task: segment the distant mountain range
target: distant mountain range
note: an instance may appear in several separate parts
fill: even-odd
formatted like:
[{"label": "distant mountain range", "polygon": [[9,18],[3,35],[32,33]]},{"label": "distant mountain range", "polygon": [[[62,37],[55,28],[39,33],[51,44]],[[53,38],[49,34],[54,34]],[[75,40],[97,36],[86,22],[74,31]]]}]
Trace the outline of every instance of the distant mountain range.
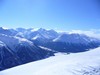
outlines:
[{"label": "distant mountain range", "polygon": [[100,46],[100,39],[99,39],[92,37],[87,36],[84,34],[77,34],[75,33],[71,34],[60,32],[60,33],[54,30],[47,30],[42,28],[38,29],[32,29],[34,28],[26,29],[22,28],[12,29],[7,29],[0,27],[0,70],[2,70],[13,67],[19,65],[34,61],[46,58],[52,56],[54,56],[54,53],[60,52],[71,53],[82,52],[86,51],[90,49],[96,48]]}]

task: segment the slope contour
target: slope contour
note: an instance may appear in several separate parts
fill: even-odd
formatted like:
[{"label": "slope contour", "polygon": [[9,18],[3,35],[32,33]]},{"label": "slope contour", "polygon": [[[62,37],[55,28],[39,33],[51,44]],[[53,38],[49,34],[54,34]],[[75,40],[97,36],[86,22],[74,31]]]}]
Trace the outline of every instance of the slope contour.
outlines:
[{"label": "slope contour", "polygon": [[3,71],[0,72],[0,75],[16,75],[14,74],[19,75],[100,75],[100,63],[99,65],[100,61],[100,47],[95,49],[94,49],[86,52],[69,54],[70,55],[58,53],[51,57],[46,59],[34,62],[20,66],[7,70]]}]

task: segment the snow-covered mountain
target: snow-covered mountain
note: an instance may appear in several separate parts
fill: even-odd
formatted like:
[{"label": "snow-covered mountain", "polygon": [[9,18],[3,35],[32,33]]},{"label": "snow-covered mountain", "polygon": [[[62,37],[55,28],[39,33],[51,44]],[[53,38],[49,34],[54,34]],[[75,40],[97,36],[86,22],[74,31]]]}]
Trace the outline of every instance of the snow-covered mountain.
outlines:
[{"label": "snow-covered mountain", "polygon": [[53,55],[53,52],[48,50],[43,49],[39,47],[36,45],[34,45],[34,43],[25,38],[18,37],[4,34],[2,34],[4,33],[0,34],[0,70],[2,70],[12,67],[23,64],[34,61],[46,58]]},{"label": "snow-covered mountain", "polygon": [[24,32],[28,29],[22,28],[16,28],[15,30],[19,32]]},{"label": "snow-covered mountain", "polygon": [[95,42],[96,41],[97,43],[98,40],[94,38],[86,36],[86,35],[81,34],[77,34],[73,33],[75,34],[61,34],[61,35],[52,41],[57,42],[64,42],[69,43],[82,44],[87,44],[94,41]]},{"label": "snow-covered mountain", "polygon": [[[16,37],[17,38],[11,37],[6,38],[5,36],[1,36],[5,38],[2,39],[1,37],[0,40],[4,41],[2,42],[0,42],[0,70],[2,70],[13,67],[19,65],[34,61],[46,58],[53,55],[53,52],[48,50],[43,49],[35,45],[31,42],[25,39]],[[7,40],[5,42],[5,39],[9,39]]]},{"label": "snow-covered mountain", "polygon": [[[35,43],[37,45],[38,45],[50,48],[56,51],[66,52],[78,52],[85,51],[89,49],[98,47],[100,44],[100,40],[93,37],[85,36],[87,35],[83,34],[71,33],[73,34],[63,33],[64,32],[60,33],[59,32],[52,30],[48,30],[41,28],[39,29],[27,29],[28,31],[27,30],[25,34],[25,38],[26,38],[31,41]],[[74,51],[73,50],[74,48]]]},{"label": "snow-covered mountain", "polygon": [[59,53],[55,54],[55,56],[42,60],[30,63],[20,66],[7,70],[0,72],[0,75],[16,75],[14,74],[19,75],[100,75],[100,46],[99,48],[93,49],[89,51],[80,53],[71,54],[67,54]]},{"label": "snow-covered mountain", "polygon": [[17,31],[13,29],[9,29],[1,27],[0,28],[0,34],[3,34],[13,36],[17,34]]},{"label": "snow-covered mountain", "polygon": [[46,58],[54,55],[54,53],[61,52],[70,53],[83,52],[91,49],[96,48],[100,46],[100,40],[96,38],[87,36],[86,35],[73,33],[74,34],[63,33],[65,34],[61,33],[60,33],[54,30],[47,30],[42,28],[38,29],[29,28],[29,29],[20,28],[14,29],[6,29],[1,27],[0,30],[0,63],[1,67],[0,65],[0,70],[2,70],[13,67],[19,65],[34,61]]},{"label": "snow-covered mountain", "polygon": [[[50,39],[49,40],[56,38],[58,35],[58,33],[56,31],[52,30],[48,30],[41,28],[37,30],[31,30],[30,34],[29,32],[30,39],[35,38],[33,37],[37,37],[37,34],[40,38]],[[40,37],[40,36],[41,36],[42,37]]]}]

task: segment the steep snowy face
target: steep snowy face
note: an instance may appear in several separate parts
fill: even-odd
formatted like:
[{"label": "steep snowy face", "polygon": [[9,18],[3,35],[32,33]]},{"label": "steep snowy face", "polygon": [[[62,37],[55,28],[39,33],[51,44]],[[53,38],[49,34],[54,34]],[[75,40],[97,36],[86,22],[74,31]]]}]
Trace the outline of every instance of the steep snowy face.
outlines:
[{"label": "steep snowy face", "polygon": [[47,39],[50,39],[48,40],[56,38],[58,35],[58,33],[56,31],[52,30],[47,30],[40,28],[41,29],[31,31],[29,35],[30,37],[30,39],[36,37],[38,34],[39,36],[39,37]]},{"label": "steep snowy face", "polygon": [[0,34],[3,34],[13,36],[16,34],[18,34],[16,33],[18,32],[13,29],[8,29],[1,27],[0,28]]},{"label": "steep snowy face", "polygon": [[46,50],[39,47],[35,45],[30,41],[24,38],[22,38],[14,36],[9,36],[4,34],[0,34],[0,57],[1,61],[0,66],[1,64],[0,69],[1,70],[7,69],[18,65],[19,65],[34,61],[46,58],[53,55],[54,53],[51,51]]},{"label": "steep snowy face", "polygon": [[[94,38],[86,36],[87,35],[79,34],[61,34],[59,37],[53,40],[55,42],[63,42],[68,43],[72,43],[76,44],[74,43],[79,44],[87,44],[93,42],[97,42],[98,40]],[[100,40],[99,41],[100,43]]]},{"label": "steep snowy face", "polygon": [[58,33],[56,31],[52,30],[46,30],[41,28],[37,31],[42,34],[45,38],[52,39],[56,38],[58,35]]},{"label": "steep snowy face", "polygon": [[10,49],[15,50],[16,50],[16,46],[19,44],[22,44],[26,46],[29,45],[34,44],[32,42],[27,40],[27,39],[13,36],[9,36],[4,34],[0,34],[0,40],[4,42]]},{"label": "steep snowy face", "polygon": [[[34,61],[46,58],[55,54],[51,51],[46,50],[39,47],[35,45],[33,45],[35,44],[24,37],[25,32],[24,34],[23,31],[19,31],[16,35],[12,36],[13,35],[8,35],[7,33],[7,35],[3,33],[0,34],[0,59],[1,59],[0,63],[1,67],[0,65],[0,70],[8,69],[9,68],[19,65]],[[22,32],[23,36],[21,34]]]},{"label": "steep snowy face", "polygon": [[43,36],[41,34],[37,34],[36,36],[31,39],[31,40],[35,41],[34,40],[42,42],[45,42],[47,39]]},{"label": "steep snowy face", "polygon": [[8,46],[4,43],[0,41],[0,71],[5,69],[10,68],[13,66],[19,65],[20,63],[19,62],[21,61],[19,61],[17,56],[16,55],[13,51],[8,48],[10,47],[6,47]]},{"label": "steep snowy face", "polygon": [[[42,53],[41,53],[41,51],[44,51],[36,46],[30,41],[24,38],[16,37],[15,36],[7,36],[7,35],[4,35],[4,34],[0,35],[0,40],[3,41],[7,45],[7,47],[9,47],[12,51],[19,53],[22,52],[22,54],[25,53],[24,55],[26,54],[27,56],[28,52],[31,53],[30,56],[32,53],[34,54],[34,53],[39,56],[38,57],[40,57],[41,58],[42,56],[45,56],[45,55],[43,55],[41,56]],[[39,52],[38,50],[40,50]],[[33,52],[35,52],[33,53]],[[19,55],[19,54],[18,54]],[[21,54],[20,55],[21,55]],[[39,54],[39,55],[38,54]],[[37,59],[37,58],[36,59]]]},{"label": "steep snowy face", "polygon": [[22,32],[19,32],[15,35],[16,37],[25,38],[24,34]]}]

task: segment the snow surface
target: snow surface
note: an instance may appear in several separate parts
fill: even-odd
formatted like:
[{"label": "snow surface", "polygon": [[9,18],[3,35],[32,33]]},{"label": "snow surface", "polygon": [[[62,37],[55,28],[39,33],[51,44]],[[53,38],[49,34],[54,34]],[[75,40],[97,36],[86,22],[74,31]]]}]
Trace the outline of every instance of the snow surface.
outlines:
[{"label": "snow surface", "polygon": [[73,54],[75,53],[69,54],[61,54],[63,53],[54,54],[57,56],[53,56],[49,58],[42,60],[30,63],[16,67],[3,71],[0,72],[0,75],[100,75],[100,47],[86,52],[79,53]]},{"label": "snow surface", "polygon": [[0,47],[5,46],[5,45],[1,40],[0,43]]},{"label": "snow surface", "polygon": [[24,38],[22,38],[14,36],[9,36],[4,34],[0,34],[0,41],[1,41],[7,45],[8,47],[9,45],[9,48],[13,49],[11,50],[16,50],[15,48],[19,43],[20,45],[20,43],[25,45],[25,46],[29,45],[33,45],[34,44],[30,41]]},{"label": "snow surface", "polygon": [[99,40],[95,38],[86,36],[87,35],[81,34],[67,34],[65,33],[58,36],[58,37],[53,40],[53,42],[64,42],[69,43],[82,44],[87,44],[93,42],[98,42]]}]

